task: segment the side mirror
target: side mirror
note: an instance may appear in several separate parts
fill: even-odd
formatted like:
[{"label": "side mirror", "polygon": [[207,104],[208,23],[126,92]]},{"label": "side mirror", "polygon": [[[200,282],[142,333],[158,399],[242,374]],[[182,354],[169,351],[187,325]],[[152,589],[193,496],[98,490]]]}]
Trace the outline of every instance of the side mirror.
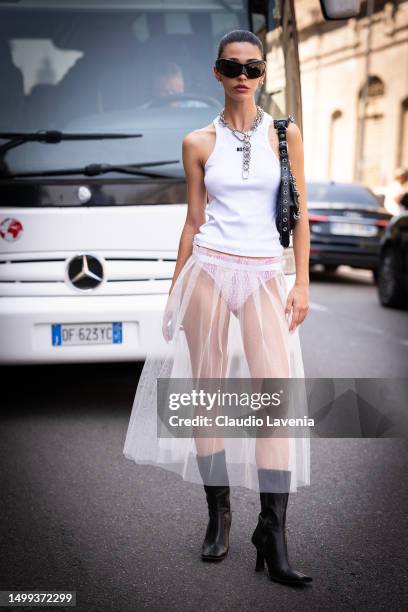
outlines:
[{"label": "side mirror", "polygon": [[341,20],[356,17],[360,14],[361,6],[361,0],[320,0],[321,7],[323,15],[326,20]]}]

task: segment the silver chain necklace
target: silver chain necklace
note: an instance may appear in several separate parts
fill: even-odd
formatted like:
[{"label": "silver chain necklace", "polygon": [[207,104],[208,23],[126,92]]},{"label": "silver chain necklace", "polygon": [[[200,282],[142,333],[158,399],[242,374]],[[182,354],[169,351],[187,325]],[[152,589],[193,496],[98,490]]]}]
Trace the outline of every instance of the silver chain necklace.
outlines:
[{"label": "silver chain necklace", "polygon": [[[234,129],[227,123],[224,117],[224,108],[219,114],[220,121],[223,126],[228,128],[239,141],[244,143],[242,148],[243,150],[243,160],[242,179],[249,179],[249,167],[251,155],[251,144],[250,139],[253,134],[263,119],[264,111],[261,107],[257,105],[257,114],[249,131],[246,132]],[[237,134],[244,135],[241,137]]]}]

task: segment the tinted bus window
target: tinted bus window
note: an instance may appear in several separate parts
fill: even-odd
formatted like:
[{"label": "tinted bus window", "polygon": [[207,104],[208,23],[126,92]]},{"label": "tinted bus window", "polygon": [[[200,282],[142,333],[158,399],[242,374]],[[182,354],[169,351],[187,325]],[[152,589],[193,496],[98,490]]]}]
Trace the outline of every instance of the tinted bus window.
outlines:
[{"label": "tinted bus window", "polygon": [[0,71],[3,83],[7,83],[0,98],[0,131],[22,131],[59,130],[69,132],[99,132],[141,133],[143,137],[112,140],[86,140],[53,144],[27,143],[2,154],[2,164],[6,163],[10,172],[33,172],[73,167],[82,167],[93,163],[132,164],[178,159],[176,164],[161,167],[156,170],[182,177],[181,140],[187,132],[210,123],[222,108],[224,100],[223,90],[217,85],[212,70],[220,37],[229,30],[249,27],[244,1],[168,0],[164,3],[153,0],[105,1],[78,1],[51,2],[23,0],[17,4],[4,2],[0,3]]}]

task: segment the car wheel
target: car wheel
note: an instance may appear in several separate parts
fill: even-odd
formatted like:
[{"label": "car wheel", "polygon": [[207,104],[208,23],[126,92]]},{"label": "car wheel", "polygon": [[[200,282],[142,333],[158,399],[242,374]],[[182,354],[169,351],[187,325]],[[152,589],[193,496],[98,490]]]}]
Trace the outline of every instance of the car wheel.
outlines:
[{"label": "car wheel", "polygon": [[385,250],[380,259],[378,270],[378,274],[377,287],[379,299],[383,306],[399,308],[405,305],[406,298],[403,289],[403,279],[400,266],[397,255],[393,247],[388,246]]}]

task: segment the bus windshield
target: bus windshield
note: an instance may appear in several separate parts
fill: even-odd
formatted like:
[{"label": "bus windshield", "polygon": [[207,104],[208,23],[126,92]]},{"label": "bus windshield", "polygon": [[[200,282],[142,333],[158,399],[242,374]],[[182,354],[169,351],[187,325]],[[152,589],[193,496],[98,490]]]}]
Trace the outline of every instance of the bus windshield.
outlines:
[{"label": "bus windshield", "polygon": [[133,139],[63,141],[57,144],[30,142],[1,154],[0,163],[11,173],[45,171],[97,163],[118,164],[133,164],[178,159],[179,163],[156,169],[182,176],[181,140],[187,132],[210,123],[223,107],[224,91],[218,86],[212,71],[219,40],[228,30],[249,28],[245,0],[75,0],[48,1],[34,0],[0,2],[0,70],[4,86],[0,100],[0,132],[34,132],[40,130],[60,130],[64,132],[142,133],[142,137]]}]

